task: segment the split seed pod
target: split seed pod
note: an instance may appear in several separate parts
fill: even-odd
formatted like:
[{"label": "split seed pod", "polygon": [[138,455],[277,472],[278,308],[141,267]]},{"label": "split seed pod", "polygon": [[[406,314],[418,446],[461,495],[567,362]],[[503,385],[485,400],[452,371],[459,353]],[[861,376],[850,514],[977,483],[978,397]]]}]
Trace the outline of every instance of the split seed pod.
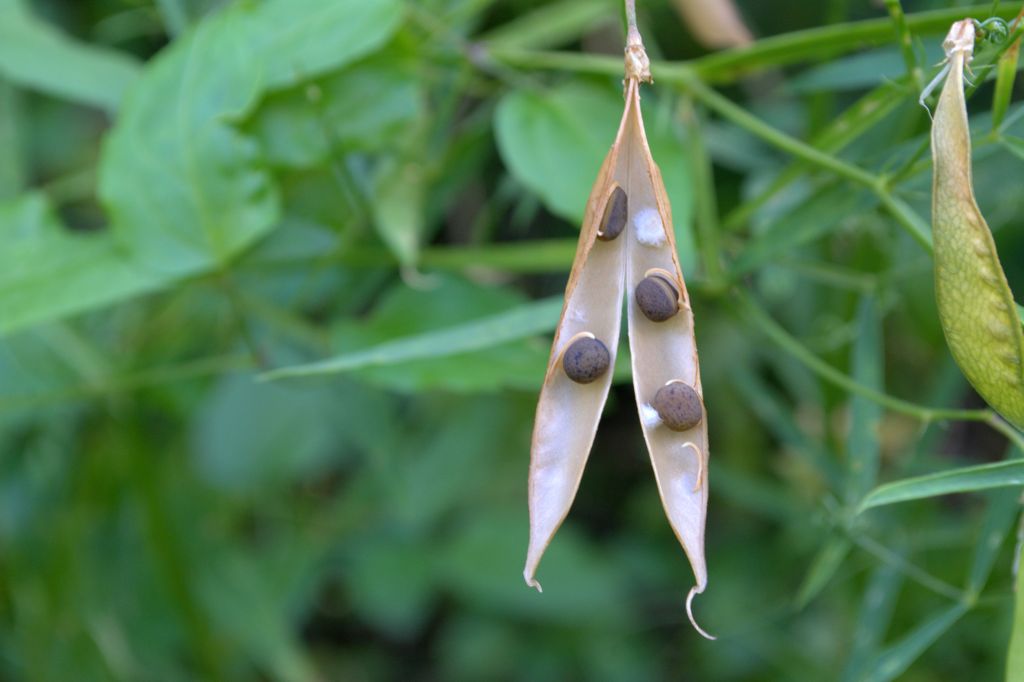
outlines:
[{"label": "split seed pod", "polygon": [[970,135],[964,97],[963,72],[972,55],[975,35],[974,24],[970,19],[955,23],[943,44],[948,62],[948,76],[935,111],[931,136],[934,165],[933,192],[933,226],[936,303],[947,343],[954,358],[966,377],[987,403],[1016,425],[1024,427],[1024,335],[1012,293],[999,260],[992,234],[976,203],[972,183]]},{"label": "split seed pod", "polygon": [[[569,344],[584,332],[602,340],[609,352],[609,365],[614,366],[624,291],[634,292],[649,273],[659,272],[672,287],[677,286],[678,311],[655,323],[641,310],[635,296],[630,294],[627,307],[634,387],[642,425],[661,499],[672,527],[688,557],[697,582],[686,599],[687,612],[697,631],[706,636],[692,618],[692,598],[706,589],[707,577],[704,549],[704,533],[708,493],[706,477],[708,450],[706,418],[684,431],[675,431],[650,416],[657,391],[670,382],[680,381],[692,390],[702,404],[700,379],[692,316],[675,248],[670,207],[660,172],[650,153],[640,109],[639,83],[650,80],[649,65],[638,34],[631,28],[626,54],[625,108],[614,143],[601,168],[588,201],[577,250],[565,294],[565,301],[538,405],[532,443],[529,485],[530,535],[524,577],[528,585],[541,589],[535,575],[543,552],[567,514],[579,485],[611,382],[612,372],[605,372],[587,384],[575,383],[558,364]],[[618,234],[605,227],[620,204],[626,217]],[[600,239],[603,232],[613,238]]]}]

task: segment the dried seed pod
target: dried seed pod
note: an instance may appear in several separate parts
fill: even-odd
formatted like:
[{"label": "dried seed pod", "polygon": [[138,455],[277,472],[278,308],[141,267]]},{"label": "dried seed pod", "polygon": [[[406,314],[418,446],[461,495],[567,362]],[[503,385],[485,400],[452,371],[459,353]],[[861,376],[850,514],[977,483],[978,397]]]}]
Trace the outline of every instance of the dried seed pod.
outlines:
[{"label": "dried seed pod", "polygon": [[1011,422],[1024,428],[1024,334],[1013,297],[998,256],[992,235],[976,203],[972,187],[970,136],[963,89],[963,71],[973,52],[974,26],[971,19],[954,23],[943,45],[948,59],[948,77],[936,108],[932,129],[932,147],[934,162],[933,197],[933,225],[936,301],[943,330],[952,355],[968,380],[986,401]]},{"label": "dried seed pod", "polygon": [[687,431],[700,424],[703,418],[703,406],[699,394],[690,386],[681,381],[670,381],[658,390],[651,404],[666,427],[674,431],[682,432]]},{"label": "dried seed pod", "polygon": [[571,341],[562,354],[562,365],[566,375],[575,382],[581,384],[589,384],[604,375],[610,367],[611,356],[606,345],[589,333],[580,333],[575,339]]},{"label": "dried seed pod", "polygon": [[674,316],[680,309],[679,293],[674,284],[666,277],[660,274],[649,274],[635,287],[635,300],[641,312],[650,320],[654,322],[663,322]]},{"label": "dried seed pod", "polygon": [[622,187],[616,184],[613,188],[606,202],[604,211],[600,226],[597,233],[597,239],[604,241],[612,241],[620,235],[626,225],[628,212],[628,198]]},{"label": "dried seed pod", "polygon": [[[694,627],[707,638],[692,616],[692,600],[707,587],[704,537],[707,501],[707,434],[705,418],[683,433],[660,427],[660,419],[644,419],[644,410],[654,410],[643,402],[670,379],[678,379],[700,394],[701,388],[691,310],[675,250],[671,213],[662,178],[648,147],[640,107],[639,82],[650,81],[649,63],[636,28],[632,3],[626,2],[630,26],[626,50],[625,108],[615,140],[592,190],[566,293],[566,299],[539,401],[531,448],[529,488],[530,534],[524,577],[528,585],[541,589],[535,577],[542,554],[566,515],[577,491],[613,373],[605,372],[583,389],[557,367],[564,351],[584,331],[604,341],[609,351],[608,367],[614,366],[624,286],[633,292],[646,276],[662,272],[664,281],[675,287],[677,312],[654,326],[637,314],[638,306],[628,306],[633,379],[644,433],[662,502],[670,523],[691,564],[696,582],[687,595],[686,610]],[[617,190],[621,190],[626,218],[621,229],[605,215],[615,215]],[[615,239],[627,226],[634,233],[627,239]],[[602,234],[608,241],[598,249],[593,246]]]}]

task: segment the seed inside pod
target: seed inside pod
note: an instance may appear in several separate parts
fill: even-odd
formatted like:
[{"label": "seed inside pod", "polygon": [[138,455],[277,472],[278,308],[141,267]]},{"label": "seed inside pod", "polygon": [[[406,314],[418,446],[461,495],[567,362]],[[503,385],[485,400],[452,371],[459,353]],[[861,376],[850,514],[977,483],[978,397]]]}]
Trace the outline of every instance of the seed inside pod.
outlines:
[{"label": "seed inside pod", "polygon": [[654,274],[646,276],[635,288],[635,299],[640,310],[649,320],[656,322],[662,322],[674,316],[679,311],[679,294],[675,285],[664,276]]},{"label": "seed inside pod", "polygon": [[628,198],[621,186],[616,186],[609,197],[605,208],[600,227],[597,234],[597,238],[603,241],[611,241],[618,237],[624,229],[627,219]]},{"label": "seed inside pod", "polygon": [[680,381],[669,381],[656,394],[651,404],[667,427],[675,431],[686,431],[699,424],[703,417],[703,407],[699,396],[692,386]]},{"label": "seed inside pod", "polygon": [[563,368],[567,376],[576,383],[585,384],[591,383],[607,372],[611,361],[610,354],[606,346],[599,340],[591,336],[582,336],[571,343],[564,352],[562,362]]}]

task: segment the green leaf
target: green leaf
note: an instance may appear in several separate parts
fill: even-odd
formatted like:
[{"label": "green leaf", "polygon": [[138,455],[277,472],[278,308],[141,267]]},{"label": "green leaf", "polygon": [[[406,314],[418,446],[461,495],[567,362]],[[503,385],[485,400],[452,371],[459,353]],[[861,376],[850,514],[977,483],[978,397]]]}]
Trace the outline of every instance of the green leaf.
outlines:
[{"label": "green leaf", "polygon": [[22,0],[0,0],[0,76],[20,85],[53,95],[113,112],[119,108],[125,93],[138,79],[140,72],[139,64],[131,56],[112,50],[86,44],[68,37],[31,14]]},{"label": "green leaf", "polygon": [[422,162],[405,162],[387,163],[380,170],[376,179],[372,209],[378,233],[403,266],[415,266],[424,230],[425,177]]},{"label": "green leaf", "polygon": [[851,547],[850,539],[843,537],[831,537],[821,548],[813,560],[796,597],[796,608],[802,609],[815,598],[828,583],[842,564],[848,554]]},{"label": "green leaf", "polygon": [[[852,395],[851,400],[851,423],[847,446],[847,473],[846,500],[853,505],[864,496],[876,482],[880,457],[879,431],[883,408],[877,403],[861,395]],[[875,391],[884,392],[884,359],[881,325],[876,305],[872,297],[866,296],[861,301],[857,316],[857,336],[854,342],[852,364],[852,377],[854,381]]]},{"label": "green leaf", "polygon": [[330,3],[278,0],[256,4],[237,3],[211,16],[157,58],[127,100],[121,117],[107,142],[101,165],[100,193],[110,213],[117,239],[145,266],[157,272],[179,276],[227,264],[232,257],[269,231],[279,216],[279,201],[256,144],[230,125],[229,119],[250,109],[264,90],[292,85],[341,67],[382,45],[394,32],[402,10],[397,0],[368,3],[351,0]]},{"label": "green leaf", "polygon": [[1020,490],[1001,490],[991,495],[979,531],[976,536],[974,553],[967,581],[967,590],[974,595],[979,594],[984,587],[1002,545],[1020,511]]},{"label": "green leaf", "polygon": [[867,673],[862,679],[866,682],[887,682],[894,679],[905,671],[923,652],[960,619],[967,609],[966,605],[958,603],[945,609],[919,625],[903,638],[883,651],[870,665]]},{"label": "green leaf", "polygon": [[493,316],[437,330],[386,341],[365,349],[343,354],[324,361],[278,369],[264,374],[263,379],[270,380],[293,377],[326,375],[346,372],[368,367],[393,365],[413,360],[440,358],[496,346],[503,343],[551,331],[557,323],[562,307],[562,297],[554,297],[521,305]]},{"label": "green leaf", "polygon": [[864,671],[868,668],[880,646],[895,611],[898,597],[903,581],[903,573],[893,565],[884,563],[875,568],[864,591],[846,665],[841,678],[843,682],[860,682],[864,677]]},{"label": "green leaf", "polygon": [[396,147],[396,141],[404,138],[411,122],[421,115],[423,104],[420,84],[412,70],[386,54],[372,56],[314,82],[270,94],[246,117],[242,125],[245,131],[258,139],[264,153],[272,163],[296,167],[308,167],[324,162],[332,152],[375,151]]},{"label": "green leaf", "polygon": [[40,322],[65,316],[158,289],[168,283],[163,277],[142,268],[125,254],[108,234],[70,233],[58,223],[48,203],[40,194],[29,194],[0,205],[0,237],[5,243],[0,255],[0,336]]},{"label": "green leaf", "polygon": [[1007,662],[1007,671],[1006,682],[1024,682],[1024,591],[1019,568],[1024,562],[1024,543],[1019,543],[1016,563],[1018,570],[1015,581],[1015,591],[1013,626],[1008,647]]},{"label": "green leaf", "polygon": [[1019,316],[1021,320],[1022,324],[1024,324],[1024,306],[1022,306],[1018,304],[1017,307]]},{"label": "green leaf", "polygon": [[859,507],[860,512],[871,508],[901,502],[956,493],[962,493],[994,488],[1024,485],[1024,460],[1009,461],[965,467],[888,483],[877,487],[866,496]]}]

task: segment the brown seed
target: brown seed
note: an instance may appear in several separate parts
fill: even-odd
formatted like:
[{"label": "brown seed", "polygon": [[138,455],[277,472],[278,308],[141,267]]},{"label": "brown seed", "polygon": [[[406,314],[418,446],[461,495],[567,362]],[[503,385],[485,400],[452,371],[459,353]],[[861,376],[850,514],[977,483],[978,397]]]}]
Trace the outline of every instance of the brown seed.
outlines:
[{"label": "brown seed", "polygon": [[606,346],[598,339],[591,337],[580,337],[571,343],[565,350],[562,362],[565,373],[572,381],[582,384],[591,383],[606,373],[611,361],[610,354]]},{"label": "brown seed", "polygon": [[662,322],[674,316],[679,311],[679,296],[678,291],[673,283],[662,275],[647,275],[635,288],[635,298],[638,306],[642,313],[650,320],[656,322]]},{"label": "brown seed", "polygon": [[703,408],[700,397],[693,387],[680,381],[671,381],[664,385],[656,394],[651,404],[658,414],[665,426],[674,431],[687,431],[702,422]]},{"label": "brown seed", "polygon": [[628,202],[626,193],[621,186],[616,186],[609,197],[606,204],[600,227],[597,234],[597,238],[603,241],[611,241],[618,237],[626,226]]}]

